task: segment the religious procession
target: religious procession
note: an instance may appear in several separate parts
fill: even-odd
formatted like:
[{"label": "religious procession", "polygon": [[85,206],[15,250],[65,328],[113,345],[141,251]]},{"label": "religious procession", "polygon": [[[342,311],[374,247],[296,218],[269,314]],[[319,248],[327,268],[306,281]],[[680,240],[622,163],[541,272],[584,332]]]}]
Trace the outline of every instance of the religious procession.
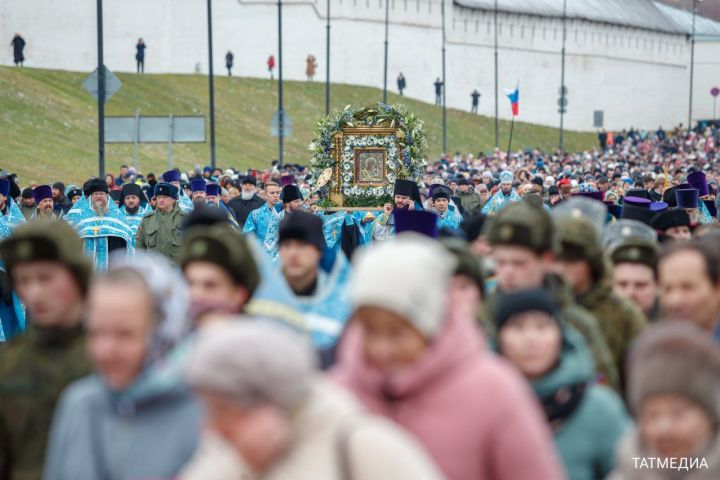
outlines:
[{"label": "religious procession", "polygon": [[720,170],[717,128],[601,133],[598,149],[578,153],[494,150],[490,155],[456,154],[429,161],[422,121],[399,105],[376,104],[331,115],[320,122],[307,161],[257,170],[199,168],[144,174],[130,167],[81,184],[27,185],[6,169],[0,181],[2,288],[0,343],[0,479],[171,479],[196,480],[285,479],[714,479],[720,475],[720,234],[717,221]]}]

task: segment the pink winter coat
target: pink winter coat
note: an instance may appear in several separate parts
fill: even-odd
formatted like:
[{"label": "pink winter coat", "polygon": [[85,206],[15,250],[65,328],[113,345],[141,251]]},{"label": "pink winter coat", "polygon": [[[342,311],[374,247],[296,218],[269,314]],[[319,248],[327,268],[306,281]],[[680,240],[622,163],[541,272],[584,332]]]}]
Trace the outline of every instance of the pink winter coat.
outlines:
[{"label": "pink winter coat", "polygon": [[338,365],[330,372],[333,379],[353,392],[369,410],[394,420],[417,437],[449,480],[512,480],[535,479],[552,480],[566,477],[554,449],[552,435],[526,382],[507,364],[486,349],[481,335],[469,316],[463,316],[449,320],[422,358],[408,369],[386,378],[365,363],[362,347],[362,329],[356,324],[350,326],[340,346]]}]

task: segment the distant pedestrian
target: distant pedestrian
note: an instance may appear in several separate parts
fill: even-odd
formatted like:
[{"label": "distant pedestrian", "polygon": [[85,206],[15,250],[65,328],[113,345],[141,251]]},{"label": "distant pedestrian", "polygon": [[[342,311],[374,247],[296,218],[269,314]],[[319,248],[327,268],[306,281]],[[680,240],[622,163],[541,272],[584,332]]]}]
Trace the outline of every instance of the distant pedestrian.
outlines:
[{"label": "distant pedestrian", "polygon": [[228,72],[228,76],[232,76],[231,70],[232,70],[233,65],[234,61],[234,57],[233,53],[229,50],[228,51],[225,58],[226,62],[226,67]]},{"label": "distant pedestrian", "polygon": [[598,137],[599,145],[602,151],[606,151],[608,144],[608,134],[604,129],[600,129],[598,133]]},{"label": "distant pedestrian", "polygon": [[313,81],[317,65],[316,59],[313,55],[309,54],[306,60],[306,75],[309,81]]},{"label": "distant pedestrian", "polygon": [[479,99],[481,95],[476,88],[475,88],[471,94],[472,102],[471,113],[475,113],[476,114],[478,113],[478,109]]},{"label": "distant pedestrian", "polygon": [[25,40],[21,37],[19,33],[16,33],[11,42],[11,46],[13,47],[14,62],[15,66],[23,66],[24,58],[24,48],[26,44]]},{"label": "distant pedestrian", "polygon": [[144,42],[142,38],[140,38],[136,46],[136,55],[137,69],[137,73],[144,73],[144,64],[146,44]]},{"label": "distant pedestrian", "polygon": [[444,82],[440,80],[439,76],[434,84],[435,88],[435,105],[439,106],[442,105],[442,101]]},{"label": "distant pedestrian", "polygon": [[399,92],[400,95],[403,96],[403,91],[406,87],[406,80],[402,72],[401,72],[397,78],[397,84]]},{"label": "distant pedestrian", "polygon": [[275,59],[273,55],[270,55],[267,61],[268,70],[270,74],[271,80],[275,79],[274,78],[274,74],[273,76],[275,64]]}]

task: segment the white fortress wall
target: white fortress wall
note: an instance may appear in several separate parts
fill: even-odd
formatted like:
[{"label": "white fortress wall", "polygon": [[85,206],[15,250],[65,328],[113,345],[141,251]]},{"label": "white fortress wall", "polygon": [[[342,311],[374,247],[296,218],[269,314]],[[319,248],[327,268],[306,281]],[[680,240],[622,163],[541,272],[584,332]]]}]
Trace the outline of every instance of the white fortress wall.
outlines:
[{"label": "white fortress wall", "polygon": [[[577,20],[567,21],[566,76],[569,106],[564,125],[570,129],[593,130],[593,110],[604,110],[606,128],[670,126],[687,120],[690,43],[685,36]],[[146,73],[193,73],[199,63],[201,72],[207,72],[207,13],[205,0],[104,0],[105,64],[113,71],[135,71],[134,46],[139,36],[147,42]],[[95,0],[3,0],[0,10],[0,37],[7,44],[0,52],[0,63],[8,65],[13,61],[9,40],[17,30],[27,39],[27,66],[90,72],[96,65]],[[522,121],[559,126],[558,97],[562,27],[561,19],[501,13],[499,17],[499,57],[500,115],[509,119],[509,105],[501,89],[512,88],[520,80]],[[388,89],[396,91],[396,76],[401,70],[407,78],[407,96],[433,102],[433,82],[441,73],[441,18],[439,1],[390,0],[390,29]],[[468,9],[446,2],[448,106],[469,110],[471,90],[481,91],[480,114],[494,115],[493,13]],[[382,87],[385,0],[330,0],[332,22],[331,81]],[[224,56],[228,48],[235,53],[235,75],[267,78],[266,61],[269,54],[277,54],[277,3],[269,0],[213,0],[214,66],[217,75],[225,75]],[[283,9],[284,77],[295,80],[305,79],[305,58],[311,52],[319,61],[315,81],[325,80],[325,0],[286,0]],[[712,99],[708,92],[716,78],[720,84],[719,42],[697,42],[696,51],[694,118],[712,118]]]}]

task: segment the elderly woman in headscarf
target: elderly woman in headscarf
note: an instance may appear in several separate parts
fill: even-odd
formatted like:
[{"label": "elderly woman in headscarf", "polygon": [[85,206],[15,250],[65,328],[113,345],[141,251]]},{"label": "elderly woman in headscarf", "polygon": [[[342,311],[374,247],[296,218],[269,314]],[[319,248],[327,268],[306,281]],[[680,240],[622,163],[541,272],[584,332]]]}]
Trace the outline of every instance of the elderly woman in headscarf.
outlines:
[{"label": "elderly woman in headscarf", "polygon": [[183,279],[164,257],[145,253],[139,253],[133,258],[114,258],[107,273],[95,281],[89,294],[87,312],[88,352],[97,374],[76,381],[65,390],[57,407],[50,436],[44,474],[46,480],[88,480],[105,479],[170,478],[176,475],[195,450],[200,426],[200,409],[183,380],[183,371],[188,342],[184,340],[191,327],[187,315],[189,295]]}]

